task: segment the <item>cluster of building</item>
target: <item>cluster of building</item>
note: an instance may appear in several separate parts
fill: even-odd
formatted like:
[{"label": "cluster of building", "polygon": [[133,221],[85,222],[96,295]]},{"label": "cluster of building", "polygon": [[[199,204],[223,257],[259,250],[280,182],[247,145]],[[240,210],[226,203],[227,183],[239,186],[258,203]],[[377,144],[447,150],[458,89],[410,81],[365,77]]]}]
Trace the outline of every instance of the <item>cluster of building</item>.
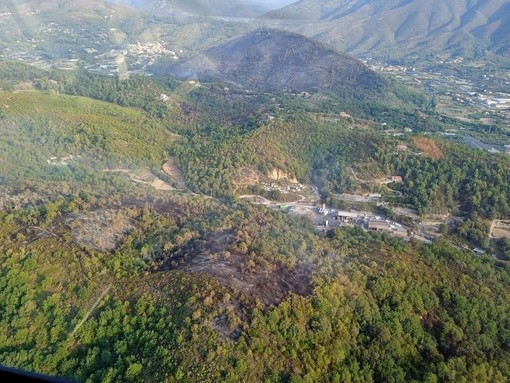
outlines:
[{"label": "cluster of building", "polygon": [[392,65],[385,63],[376,62],[369,58],[362,60],[364,64],[368,66],[373,70],[379,72],[389,72],[387,73],[395,72],[399,73],[406,72],[415,72],[417,68],[413,67],[409,67],[402,65]]},{"label": "cluster of building", "polygon": [[[170,56],[176,60],[179,58],[178,53],[172,50],[167,49],[162,42],[142,43],[139,42],[135,44],[128,45],[127,49],[123,54],[134,56],[144,57],[153,56]],[[179,54],[183,53],[182,49]]]},{"label": "cluster of building", "polygon": [[[510,95],[503,95],[502,93],[501,97],[492,97],[484,95],[480,95],[479,100],[485,105],[490,108],[497,109],[510,109]],[[503,97],[503,96],[507,96],[508,97]]]},{"label": "cluster of building", "polygon": [[37,31],[38,32],[43,34],[47,33],[50,34],[57,34],[64,35],[72,37],[78,37],[78,34],[71,28],[58,24],[55,22],[49,22],[48,24],[40,26]]},{"label": "cluster of building", "polygon": [[381,133],[381,134],[389,136],[397,137],[401,137],[407,135],[405,134],[413,133],[413,131],[411,128],[395,129],[387,129],[388,125],[386,122],[381,125],[385,128],[384,129]]},{"label": "cluster of building", "polygon": [[110,44],[111,34],[116,32],[115,28],[97,31],[92,39],[88,39],[86,45],[82,44],[78,49],[69,49],[68,58],[50,60],[32,49],[38,43],[44,41],[44,35],[54,35],[65,36],[77,41],[84,40],[90,31],[76,29],[71,25],[63,25],[57,22],[50,22],[34,29],[35,36],[40,36],[39,40],[32,39],[25,42],[18,41],[20,46],[12,50],[6,48],[0,51],[0,57],[5,57],[14,60],[29,62],[45,69],[53,67],[65,70],[74,70],[82,67],[91,72],[106,75],[115,76],[120,74],[119,65],[126,73],[127,67],[124,62],[127,58],[130,72],[144,73],[149,66],[154,64],[162,57],[168,57],[176,61],[184,50],[177,51],[166,48],[165,43],[161,42],[138,43],[129,45],[123,49],[113,49],[106,51],[99,48]]},{"label": "cluster of building", "polygon": [[408,235],[408,230],[399,224],[386,219],[384,219],[378,216],[374,216],[363,214],[356,212],[337,211],[334,216],[334,220],[338,221],[342,225],[356,225],[364,228],[369,231],[380,232],[385,232],[404,237]]},{"label": "cluster of building", "polygon": [[[331,209],[327,209],[325,205],[323,205],[317,209],[318,213],[326,218],[331,218],[332,221],[336,221],[338,226],[359,226],[369,231],[380,232],[384,232],[403,237],[408,236],[408,229],[399,224],[391,221],[387,219],[383,219],[382,217],[359,212],[338,211]],[[330,227],[330,219],[325,219],[327,220],[319,222],[319,226]]]},{"label": "cluster of building", "polygon": [[452,60],[437,60],[436,63],[439,64],[460,64],[465,61],[463,57],[458,57]]},{"label": "cluster of building", "polygon": [[262,182],[260,184],[262,188],[266,191],[271,191],[276,190],[282,193],[282,194],[297,193],[301,192],[305,189],[305,185],[299,184],[301,183],[292,184],[285,186],[279,185],[278,183],[274,182],[270,183]]},{"label": "cluster of building", "polygon": [[106,75],[114,76],[119,74],[119,68],[118,61],[119,63],[118,54],[113,50],[108,53],[95,56],[94,55],[95,63],[89,65],[85,65],[85,69],[91,72]]},{"label": "cluster of building", "polygon": [[82,157],[80,155],[74,156],[76,155],[67,155],[69,156],[60,157],[56,157],[54,156],[49,158],[47,161],[48,164],[56,166],[66,166],[71,162],[77,161],[75,160]]},{"label": "cluster of building", "polygon": [[[95,63],[85,66],[88,71],[104,74],[113,75],[119,74],[119,66],[124,64],[128,59],[129,65],[129,72],[135,72],[143,73],[150,66],[156,63],[161,57],[165,56],[177,60],[179,57],[175,51],[167,49],[161,42],[143,44],[139,43],[130,45],[125,49],[119,50],[111,50],[107,53],[94,56]],[[93,53],[98,52],[93,48],[85,48],[87,53]],[[184,52],[181,49],[180,53]]]}]

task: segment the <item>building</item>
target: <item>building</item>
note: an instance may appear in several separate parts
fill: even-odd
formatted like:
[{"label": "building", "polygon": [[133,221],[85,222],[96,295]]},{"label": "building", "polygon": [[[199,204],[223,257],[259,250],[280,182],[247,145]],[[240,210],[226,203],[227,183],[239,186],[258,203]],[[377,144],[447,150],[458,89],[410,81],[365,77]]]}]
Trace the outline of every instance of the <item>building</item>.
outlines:
[{"label": "building", "polygon": [[337,220],[343,223],[355,223],[358,219],[359,218],[359,214],[358,213],[344,212],[338,212],[335,218]]},{"label": "building", "polygon": [[320,214],[321,214],[325,216],[328,215],[329,212],[328,209],[327,209],[325,204],[323,204],[322,207],[318,208],[319,215]]},{"label": "building", "polygon": [[399,153],[403,153],[408,151],[408,149],[407,145],[402,144],[398,144],[400,145],[397,145],[396,152]]},{"label": "building", "polygon": [[391,178],[392,182],[398,183],[402,183],[403,182],[403,178],[402,177],[397,175],[393,175]]},{"label": "building", "polygon": [[368,225],[368,229],[369,231],[382,232],[389,232],[393,231],[389,223],[385,221],[379,221],[375,220],[377,221],[369,221]]}]

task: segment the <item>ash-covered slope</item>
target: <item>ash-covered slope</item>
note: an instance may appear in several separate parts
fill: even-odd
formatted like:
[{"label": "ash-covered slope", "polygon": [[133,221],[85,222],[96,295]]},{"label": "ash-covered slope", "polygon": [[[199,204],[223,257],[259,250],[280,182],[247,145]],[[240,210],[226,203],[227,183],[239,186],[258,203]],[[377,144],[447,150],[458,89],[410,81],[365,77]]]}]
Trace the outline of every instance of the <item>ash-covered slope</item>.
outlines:
[{"label": "ash-covered slope", "polygon": [[350,93],[359,95],[364,92],[381,92],[386,84],[384,79],[357,60],[349,56],[341,54],[301,35],[277,30],[259,29],[223,45],[208,50],[196,56],[169,67],[160,67],[158,71],[183,79],[193,79],[203,81],[230,83],[244,88],[264,90],[289,90],[296,91],[329,90],[336,93]]}]

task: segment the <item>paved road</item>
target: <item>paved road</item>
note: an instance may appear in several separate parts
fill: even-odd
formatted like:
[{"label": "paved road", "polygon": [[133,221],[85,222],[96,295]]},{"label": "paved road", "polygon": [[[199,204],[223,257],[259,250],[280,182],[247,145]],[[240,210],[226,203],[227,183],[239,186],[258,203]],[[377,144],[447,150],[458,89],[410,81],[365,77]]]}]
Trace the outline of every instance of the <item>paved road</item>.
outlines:
[{"label": "paved road", "polygon": [[264,197],[257,195],[242,195],[238,198],[245,199],[256,199],[259,201],[258,204],[265,205],[269,205],[278,206],[283,205],[291,207],[317,208],[317,205],[310,205],[309,202],[305,202],[306,200],[305,196],[300,195],[301,199],[297,201],[283,202],[278,202],[272,201]]}]

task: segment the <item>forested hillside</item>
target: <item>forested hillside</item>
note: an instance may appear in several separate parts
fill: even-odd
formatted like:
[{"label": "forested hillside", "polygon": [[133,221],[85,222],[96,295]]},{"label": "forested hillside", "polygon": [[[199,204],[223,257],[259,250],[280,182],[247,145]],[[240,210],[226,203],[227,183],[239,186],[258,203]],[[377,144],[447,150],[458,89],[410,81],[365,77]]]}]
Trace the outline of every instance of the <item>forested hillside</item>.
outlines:
[{"label": "forested hillside", "polygon": [[[0,107],[1,158],[0,241],[0,364],[86,382],[202,381],[249,382],[507,382],[510,376],[510,264],[492,256],[492,243],[488,243],[486,220],[508,216],[509,157],[482,153],[432,135],[449,127],[448,121],[434,121],[426,97],[396,86],[391,100],[260,92],[228,89],[222,85],[135,76],[126,81],[78,72],[46,72],[19,65],[2,64]],[[419,214],[439,210],[458,215],[459,226],[445,229],[445,235],[428,244],[353,227],[333,227],[318,230],[306,216],[289,215],[275,205],[261,206],[238,198],[241,192],[266,194],[261,183],[238,186],[243,170],[266,182],[275,170],[296,181],[316,187],[322,203],[342,205],[337,198],[340,193],[392,193],[394,206],[416,209]],[[480,243],[488,252],[478,256],[460,246],[459,241]],[[404,178],[401,184],[366,182],[394,175]],[[391,207],[368,205],[370,209],[391,214]]]},{"label": "forested hillside", "polygon": [[[74,196],[41,207],[38,211],[21,211],[1,216],[3,274],[0,282],[5,297],[0,304],[2,334],[0,360],[5,364],[85,381],[143,381],[147,379],[178,381],[333,381],[352,382],[375,381],[448,381],[506,382],[509,375],[509,271],[489,259],[478,259],[441,241],[432,246],[413,246],[386,236],[371,235],[355,230],[335,229],[325,238],[311,233],[305,222],[296,222],[280,214],[243,204],[224,205],[219,202],[182,198],[121,201]],[[72,236],[60,234],[67,217],[87,216],[105,204],[134,221],[134,227],[114,252],[104,252],[77,244]],[[286,291],[282,301],[248,293],[244,278],[259,278],[259,267],[290,277],[299,270],[310,279],[310,290],[288,290],[288,280],[276,281],[272,289]],[[214,270],[221,264],[230,265],[231,280],[220,285]],[[198,246],[209,250],[204,271],[193,271],[200,255]]]},{"label": "forested hillside", "polygon": [[[54,166],[49,163],[52,159],[73,156],[78,174],[86,168],[86,164],[94,163],[93,168],[105,167],[111,165],[135,166],[146,165],[159,168],[174,138],[171,133],[163,128],[160,122],[150,118],[137,111],[83,98],[58,95],[46,95],[36,92],[8,93],[2,92],[0,96],[0,102],[3,106],[2,118],[0,124],[4,140],[0,146],[0,152],[3,160],[2,175],[10,179],[43,178],[50,179],[54,176],[73,178],[71,168]],[[30,115],[26,115],[27,108],[35,111]]]}]

